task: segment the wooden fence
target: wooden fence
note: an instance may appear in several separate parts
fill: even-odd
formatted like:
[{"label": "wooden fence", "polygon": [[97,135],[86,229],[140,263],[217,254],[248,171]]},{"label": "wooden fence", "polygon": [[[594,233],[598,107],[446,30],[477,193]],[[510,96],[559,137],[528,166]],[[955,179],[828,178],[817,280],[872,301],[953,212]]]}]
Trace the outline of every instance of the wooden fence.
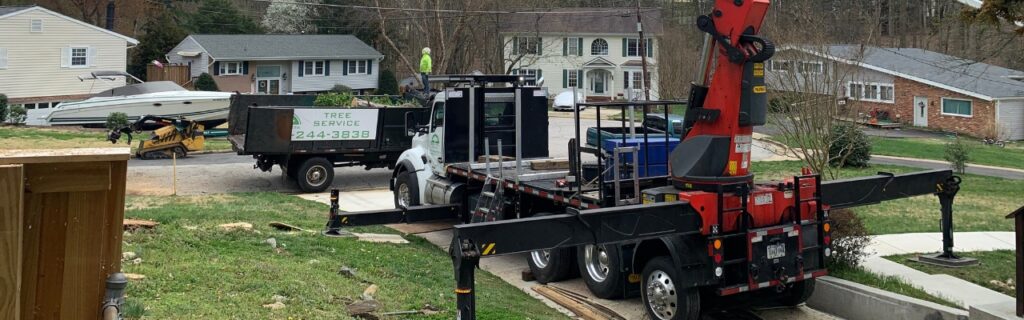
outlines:
[{"label": "wooden fence", "polygon": [[190,67],[187,65],[165,65],[161,68],[149,63],[147,66],[147,82],[156,81],[171,81],[186,88],[192,88],[193,85],[190,73]]},{"label": "wooden fence", "polygon": [[58,320],[96,319],[100,316],[108,275],[120,272],[126,172],[129,148],[106,149],[77,149],[0,151],[0,319],[21,320],[51,319]]}]

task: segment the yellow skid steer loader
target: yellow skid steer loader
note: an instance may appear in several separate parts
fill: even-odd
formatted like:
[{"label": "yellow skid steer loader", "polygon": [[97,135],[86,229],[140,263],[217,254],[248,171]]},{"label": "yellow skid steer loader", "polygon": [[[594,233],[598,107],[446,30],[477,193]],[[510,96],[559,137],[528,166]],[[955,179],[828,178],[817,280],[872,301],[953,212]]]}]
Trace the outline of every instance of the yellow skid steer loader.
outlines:
[{"label": "yellow skid steer loader", "polygon": [[187,156],[188,152],[203,150],[205,141],[204,134],[204,126],[196,122],[180,118],[174,118],[146,115],[130,125],[112,130],[108,134],[108,140],[116,144],[122,134],[126,134],[128,139],[126,143],[131,144],[133,133],[142,132],[144,128],[160,127],[152,131],[150,138],[141,140],[135,152],[136,157],[143,159],[163,159],[173,157],[182,158]]}]

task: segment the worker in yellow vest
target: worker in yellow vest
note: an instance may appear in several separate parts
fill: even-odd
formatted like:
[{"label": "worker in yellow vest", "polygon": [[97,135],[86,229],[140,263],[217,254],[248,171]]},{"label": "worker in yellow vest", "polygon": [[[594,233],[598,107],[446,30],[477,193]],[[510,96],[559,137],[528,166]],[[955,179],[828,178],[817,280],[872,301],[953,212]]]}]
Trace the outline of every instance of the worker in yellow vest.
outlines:
[{"label": "worker in yellow vest", "polygon": [[430,88],[428,80],[428,76],[432,71],[432,60],[430,56],[431,51],[429,47],[422,48],[422,56],[420,62],[420,71],[422,79],[423,84],[424,92],[429,92]]}]

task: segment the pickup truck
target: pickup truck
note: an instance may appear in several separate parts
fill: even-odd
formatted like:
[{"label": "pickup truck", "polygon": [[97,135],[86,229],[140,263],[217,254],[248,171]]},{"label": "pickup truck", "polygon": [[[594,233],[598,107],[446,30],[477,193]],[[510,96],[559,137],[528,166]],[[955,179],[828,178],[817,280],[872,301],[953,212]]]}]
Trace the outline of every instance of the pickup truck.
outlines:
[{"label": "pickup truck", "polygon": [[408,120],[426,119],[429,109],[415,106],[357,107],[314,107],[312,96],[290,95],[235,95],[232,100],[229,122],[230,131],[229,140],[238,155],[252,155],[256,162],[254,167],[268,173],[276,164],[305,192],[321,192],[330,187],[333,181],[335,167],[350,166],[364,166],[368,169],[377,168],[394,168],[398,156],[412,145],[407,132],[406,124]]}]

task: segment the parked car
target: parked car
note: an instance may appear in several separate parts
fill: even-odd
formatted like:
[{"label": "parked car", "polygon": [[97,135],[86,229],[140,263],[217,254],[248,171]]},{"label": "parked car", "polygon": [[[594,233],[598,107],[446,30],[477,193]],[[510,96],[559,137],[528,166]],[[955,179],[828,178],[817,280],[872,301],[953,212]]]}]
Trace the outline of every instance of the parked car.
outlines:
[{"label": "parked car", "polygon": [[[569,91],[565,91],[555,96],[552,106],[555,111],[573,111],[576,104],[584,102],[584,97],[577,93],[576,96],[575,103],[573,97],[575,92]],[[585,110],[586,106],[581,106],[580,110]]]}]

